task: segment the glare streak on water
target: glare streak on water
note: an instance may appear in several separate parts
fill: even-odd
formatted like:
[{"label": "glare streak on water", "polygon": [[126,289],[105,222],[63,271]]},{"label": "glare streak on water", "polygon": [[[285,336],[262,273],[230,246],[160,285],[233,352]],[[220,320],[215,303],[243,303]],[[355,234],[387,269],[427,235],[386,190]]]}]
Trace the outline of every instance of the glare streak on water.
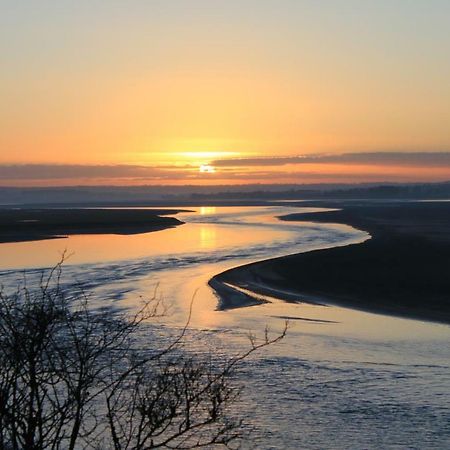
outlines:
[{"label": "glare streak on water", "polygon": [[136,297],[150,297],[159,283],[158,291],[173,303],[172,312],[159,332],[169,334],[185,322],[191,296],[196,291],[192,329],[205,330],[206,340],[192,340],[189,351],[204,351],[205,344],[224,353],[237,353],[247,346],[245,335],[249,329],[258,332],[267,324],[279,330],[283,323],[282,317],[291,317],[291,327],[285,340],[252,358],[240,372],[240,380],[246,387],[240,409],[255,432],[251,443],[258,448],[294,449],[301,448],[315,449],[450,448],[450,348],[450,326],[389,317],[342,308],[288,303],[275,299],[264,305],[216,312],[217,298],[207,283],[212,276],[231,267],[258,260],[314,249],[359,242],[367,238],[367,234],[345,226],[311,223],[279,222],[274,216],[300,211],[296,207],[253,207],[202,207],[197,212],[178,215],[186,224],[177,228],[135,236],[76,236],[69,239],[0,245],[0,282],[11,290],[24,275],[17,269],[27,267],[27,283],[32,286],[41,274],[39,267],[50,267],[58,257],[58,250],[76,251],[64,271],[63,284],[70,285],[76,283],[90,294],[93,306],[122,308],[136,307]]}]

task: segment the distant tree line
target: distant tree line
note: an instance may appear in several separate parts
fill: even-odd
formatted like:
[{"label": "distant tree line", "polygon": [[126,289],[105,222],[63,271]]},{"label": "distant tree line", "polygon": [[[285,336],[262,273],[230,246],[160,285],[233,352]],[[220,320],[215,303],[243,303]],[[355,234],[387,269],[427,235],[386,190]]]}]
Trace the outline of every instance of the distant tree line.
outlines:
[{"label": "distant tree line", "polygon": [[323,184],[291,184],[287,185],[259,184],[236,186],[137,186],[97,186],[29,188],[21,187],[0,187],[0,205],[10,205],[19,204],[31,206],[36,205],[42,205],[65,206],[69,205],[80,206],[87,205],[96,206],[109,205],[113,206],[130,205],[167,206],[171,204],[179,206],[181,202],[188,204],[208,200],[235,200],[306,199],[336,198],[341,199],[351,198],[400,199],[450,198],[450,181],[433,183],[399,183]]},{"label": "distant tree line", "polygon": [[237,199],[268,200],[286,199],[293,200],[338,199],[446,199],[450,198],[450,182],[443,183],[411,184],[386,184],[375,186],[327,188],[325,184],[323,189],[294,188],[287,190],[272,191],[270,190],[256,190],[249,192],[244,192],[226,191],[214,194],[195,193],[191,195],[191,199],[200,200],[212,199],[225,200]]}]

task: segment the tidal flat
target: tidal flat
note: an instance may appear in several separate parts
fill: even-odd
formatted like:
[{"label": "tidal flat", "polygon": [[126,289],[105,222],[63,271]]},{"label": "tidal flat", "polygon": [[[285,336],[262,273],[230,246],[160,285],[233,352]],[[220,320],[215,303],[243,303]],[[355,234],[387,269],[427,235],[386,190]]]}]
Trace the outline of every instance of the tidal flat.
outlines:
[{"label": "tidal flat", "polygon": [[226,283],[264,295],[275,295],[287,301],[295,299],[317,303],[333,304],[368,311],[446,323],[450,323],[450,208],[448,203],[430,202],[327,202],[303,202],[302,207],[321,206],[330,209],[319,213],[296,213],[280,216],[280,220],[292,222],[312,222],[345,224],[370,233],[371,238],[359,244],[311,251],[258,262],[231,269],[215,277],[215,282]]},{"label": "tidal flat", "polygon": [[52,209],[13,208],[0,210],[0,243],[30,241],[61,238],[71,235],[88,234],[136,234],[159,230],[183,224],[176,218],[164,216],[177,214],[178,210],[153,209],[149,210],[137,209],[90,209],[84,208],[76,209],[68,208]]}]

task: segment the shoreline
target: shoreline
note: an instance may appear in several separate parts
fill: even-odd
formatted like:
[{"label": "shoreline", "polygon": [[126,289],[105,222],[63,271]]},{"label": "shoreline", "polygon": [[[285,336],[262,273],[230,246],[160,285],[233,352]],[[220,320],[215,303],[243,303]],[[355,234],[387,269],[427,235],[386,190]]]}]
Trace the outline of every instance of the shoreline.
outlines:
[{"label": "shoreline", "polygon": [[13,243],[66,238],[71,235],[94,234],[119,234],[123,235],[136,234],[158,231],[184,224],[177,218],[165,216],[176,214],[185,210],[163,209],[146,210],[136,209],[0,209],[0,243]]},{"label": "shoreline", "polygon": [[344,307],[406,318],[450,324],[450,209],[448,205],[424,203],[396,204],[381,202],[360,202],[303,202],[301,206],[336,208],[340,210],[316,213],[297,213],[279,217],[280,220],[304,222],[309,221],[345,224],[369,233],[372,237],[364,242],[294,254],[252,263],[230,269],[213,277],[209,283],[219,294],[223,310],[227,308],[226,301],[216,287],[225,284],[263,296],[272,296],[288,302],[315,303]]}]

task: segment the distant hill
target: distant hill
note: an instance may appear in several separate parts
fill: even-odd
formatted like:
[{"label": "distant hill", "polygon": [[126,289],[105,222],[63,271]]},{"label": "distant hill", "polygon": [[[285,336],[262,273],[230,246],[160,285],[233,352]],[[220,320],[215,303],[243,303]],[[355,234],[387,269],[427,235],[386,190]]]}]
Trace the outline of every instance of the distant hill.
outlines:
[{"label": "distant hill", "polygon": [[284,199],[288,200],[321,199],[381,199],[385,200],[394,199],[450,199],[450,182],[444,182],[442,183],[404,184],[386,184],[375,186],[362,186],[326,187],[321,189],[304,187],[275,192],[263,190],[258,190],[250,192],[242,192],[238,193],[229,191],[216,194],[193,193],[190,198],[201,199],[254,199],[267,200]]},{"label": "distant hill", "polygon": [[432,183],[397,184],[387,183],[365,184],[261,185],[263,184],[224,186],[94,186],[29,188],[9,187],[0,187],[0,205],[28,205],[32,206],[49,205],[67,206],[72,205],[145,205],[199,203],[218,201],[223,202],[278,200],[349,199],[450,199],[450,181],[448,182]]}]

